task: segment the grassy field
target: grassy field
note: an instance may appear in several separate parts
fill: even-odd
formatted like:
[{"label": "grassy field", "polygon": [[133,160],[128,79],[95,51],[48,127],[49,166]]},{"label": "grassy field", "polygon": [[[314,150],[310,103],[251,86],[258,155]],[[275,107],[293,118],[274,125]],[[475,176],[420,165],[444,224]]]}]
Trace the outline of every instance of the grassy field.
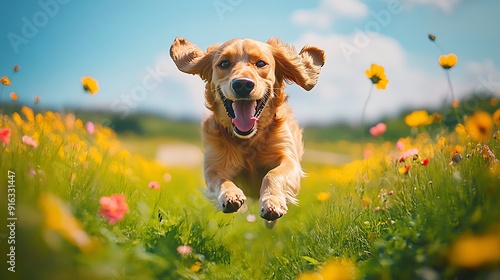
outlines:
[{"label": "grassy field", "polygon": [[[238,214],[219,213],[203,196],[204,183],[200,166],[166,168],[154,160],[155,147],[169,141],[179,141],[183,137],[151,137],[146,139],[130,135],[117,137],[112,129],[83,121],[70,114],[48,112],[36,114],[26,106],[21,110],[0,116],[0,185],[1,196],[0,220],[5,222],[0,240],[2,259],[0,279],[496,279],[500,278],[500,166],[496,157],[500,152],[498,121],[489,114],[471,114],[455,128],[440,125],[410,129],[405,137],[390,141],[374,138],[357,145],[344,141],[318,141],[306,130],[306,146],[311,149],[352,154],[355,160],[338,166],[304,161],[304,169],[309,175],[303,180],[299,206],[290,206],[290,210],[273,229],[268,229],[260,217],[256,200],[249,200]],[[186,140],[194,145],[199,145],[199,140]]]}]

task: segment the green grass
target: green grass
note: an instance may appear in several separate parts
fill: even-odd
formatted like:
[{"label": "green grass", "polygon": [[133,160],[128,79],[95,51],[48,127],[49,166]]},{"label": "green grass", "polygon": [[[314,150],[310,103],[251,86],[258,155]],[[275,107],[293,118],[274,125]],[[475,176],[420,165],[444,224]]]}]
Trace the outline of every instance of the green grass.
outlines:
[{"label": "green grass", "polygon": [[[11,128],[10,142],[5,145],[0,141],[0,210],[0,220],[7,221],[8,170],[15,172],[16,272],[7,271],[6,256],[9,248],[2,237],[0,251],[4,257],[0,278],[5,279],[281,279],[308,279],[309,271],[325,271],[329,263],[343,260],[352,262],[353,277],[368,279],[425,279],[424,275],[434,275],[439,279],[484,279],[497,276],[500,265],[498,254],[481,261],[483,251],[471,253],[476,263],[453,259],[450,255],[464,235],[473,234],[475,244],[495,246],[499,245],[482,236],[498,235],[500,216],[500,166],[476,141],[453,132],[421,133],[405,140],[406,148],[418,147],[420,156],[396,163],[393,158],[398,154],[393,143],[378,142],[367,146],[374,151],[370,158],[335,167],[306,161],[303,166],[309,175],[302,182],[298,206],[291,205],[288,212],[273,229],[268,229],[260,217],[256,199],[249,199],[246,210],[235,214],[219,213],[204,197],[201,166],[167,168],[152,161],[154,148],[166,141],[179,141],[179,137],[154,137],[145,139],[130,135],[120,136],[121,144],[111,130],[97,126],[95,134],[89,134],[78,122],[68,125],[63,116],[47,114],[33,117],[25,108],[20,122],[13,115],[0,117],[0,128]],[[112,224],[98,214],[101,196],[124,194],[129,211],[120,222]],[[81,224],[81,228],[92,241],[88,247],[79,246],[65,231],[72,226],[57,219],[53,214],[61,211]],[[357,154],[360,146],[353,147],[346,142],[314,141],[308,138],[306,129],[307,147],[335,152],[350,151]],[[43,211],[43,196],[49,193],[64,203],[64,211],[54,204],[50,213]],[[456,145],[464,146],[463,160],[450,166],[450,153]],[[494,155],[500,155],[500,142],[492,137],[486,143]],[[22,135],[30,135],[39,143],[38,148],[30,147],[21,141]],[[193,250],[192,254],[181,255],[176,251],[179,245],[189,245]],[[160,191],[147,188],[150,181],[159,181]],[[330,194],[326,201],[319,201],[317,195],[322,192]],[[408,174],[400,174],[400,167],[410,166]],[[423,166],[420,161],[430,158],[429,165]],[[249,215],[257,216],[255,222],[248,222]],[[63,227],[55,228],[48,225],[50,221]],[[165,173],[170,174],[171,180],[163,180]],[[437,141],[440,135],[447,141]]]}]

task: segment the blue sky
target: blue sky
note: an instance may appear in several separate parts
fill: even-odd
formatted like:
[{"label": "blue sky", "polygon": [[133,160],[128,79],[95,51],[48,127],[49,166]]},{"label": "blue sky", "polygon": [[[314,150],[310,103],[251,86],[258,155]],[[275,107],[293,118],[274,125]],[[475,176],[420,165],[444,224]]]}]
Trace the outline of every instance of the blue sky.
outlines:
[{"label": "blue sky", "polygon": [[[442,104],[449,95],[444,71],[438,65],[439,49],[427,39],[427,33],[433,33],[445,53],[454,52],[460,59],[450,73],[455,93],[459,98],[482,89],[500,94],[500,34],[497,30],[500,2],[495,0],[411,0],[365,1],[355,0],[283,1],[218,0],[200,1],[102,1],[56,0],[24,1],[5,1],[0,12],[0,76],[10,76],[13,85],[5,89],[1,97],[1,103],[8,101],[7,95],[12,91],[18,92],[21,102],[32,104],[33,96],[42,96],[41,104],[61,111],[74,107],[95,108],[126,115],[135,110],[157,112],[169,116],[199,119],[208,112],[203,108],[203,83],[199,78],[179,72],[172,63],[168,53],[171,42],[177,36],[184,37],[204,49],[215,43],[221,43],[236,37],[249,37],[263,41],[274,36],[294,45],[298,50],[307,44],[324,48],[328,57],[318,84],[311,92],[306,92],[295,85],[289,85],[290,103],[301,123],[326,123],[340,120],[359,121],[363,104],[370,90],[370,82],[363,73],[373,63],[384,65],[390,83],[385,91],[374,91],[365,116],[374,120],[406,108],[434,107]],[[89,75],[99,80],[100,92],[94,96],[86,95],[81,88],[81,77]],[[21,71],[12,75],[13,64],[21,65]]]}]

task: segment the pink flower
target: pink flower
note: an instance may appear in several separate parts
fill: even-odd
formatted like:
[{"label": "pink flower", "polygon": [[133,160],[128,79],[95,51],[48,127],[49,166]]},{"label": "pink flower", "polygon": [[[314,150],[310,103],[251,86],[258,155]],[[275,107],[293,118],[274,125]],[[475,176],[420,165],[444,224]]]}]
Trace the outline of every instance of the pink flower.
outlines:
[{"label": "pink flower", "polygon": [[251,223],[255,222],[256,220],[256,216],[252,214],[248,214],[250,215],[247,215],[246,220]]},{"label": "pink flower", "polygon": [[159,190],[160,188],[160,184],[158,182],[154,181],[153,181],[149,183],[148,186],[150,188],[154,190]]},{"label": "pink flower", "polygon": [[11,131],[10,128],[3,128],[5,129],[0,129],[0,141],[2,141],[4,145],[5,145],[9,144],[10,140]]},{"label": "pink flower", "polygon": [[372,155],[372,151],[369,149],[365,149],[363,152],[363,158],[365,158],[365,159],[370,157]]},{"label": "pink flower", "polygon": [[94,134],[95,130],[95,127],[93,123],[89,121],[89,122],[86,123],[86,130],[89,134],[93,135],[91,134]]},{"label": "pink flower", "polygon": [[171,181],[172,177],[170,173],[165,173],[163,176],[164,183],[165,182],[167,183]]},{"label": "pink flower", "polygon": [[38,146],[38,143],[31,137],[27,135],[24,135],[22,138],[22,142],[29,146],[31,146],[35,148],[39,147]]},{"label": "pink flower", "polygon": [[404,143],[401,141],[397,141],[396,145],[396,149],[400,151],[402,151],[404,148]]},{"label": "pink flower", "polygon": [[372,127],[369,131],[371,135],[375,137],[378,136],[379,136],[385,133],[387,129],[387,126],[383,123],[378,123],[378,124]]},{"label": "pink flower", "polygon": [[191,247],[187,245],[182,245],[177,247],[177,252],[181,255],[186,255],[191,254],[193,250],[192,247]]},{"label": "pink flower", "polygon": [[36,174],[37,176],[37,174],[36,170],[32,167],[30,167],[28,171],[28,174],[30,178],[33,178]]},{"label": "pink flower", "polygon": [[412,157],[418,154],[419,151],[418,148],[411,148],[404,152],[400,158],[399,157],[399,162],[402,162],[406,160],[407,158]]},{"label": "pink flower", "polygon": [[483,145],[483,146],[480,152],[482,153],[484,158],[489,159],[496,163],[499,162],[495,155],[487,145]]},{"label": "pink flower", "polygon": [[113,224],[121,220],[128,211],[128,206],[125,201],[125,196],[122,194],[114,194],[109,197],[102,196],[99,200],[101,207],[98,212],[101,216],[108,220],[109,224]]}]

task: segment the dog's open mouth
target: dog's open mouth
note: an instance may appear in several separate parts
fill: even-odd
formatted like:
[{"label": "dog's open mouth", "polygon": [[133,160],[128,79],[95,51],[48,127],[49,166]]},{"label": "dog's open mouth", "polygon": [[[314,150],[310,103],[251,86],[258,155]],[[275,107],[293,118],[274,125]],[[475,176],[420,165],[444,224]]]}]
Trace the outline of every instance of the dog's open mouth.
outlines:
[{"label": "dog's open mouth", "polygon": [[263,98],[256,100],[252,100],[242,99],[233,101],[228,99],[219,91],[228,116],[232,119],[233,128],[236,133],[241,136],[247,136],[251,134],[255,131],[257,122],[259,117],[263,110],[268,100],[269,96],[269,92],[266,92]]}]

